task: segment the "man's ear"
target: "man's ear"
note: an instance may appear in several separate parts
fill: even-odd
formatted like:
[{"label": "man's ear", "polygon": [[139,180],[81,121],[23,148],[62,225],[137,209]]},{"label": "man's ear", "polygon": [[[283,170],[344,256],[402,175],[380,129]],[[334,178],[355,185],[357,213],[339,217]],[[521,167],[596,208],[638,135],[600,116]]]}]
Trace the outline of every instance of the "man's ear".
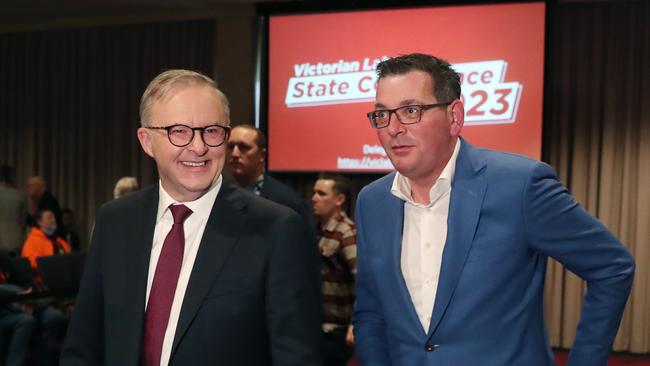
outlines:
[{"label": "man's ear", "polygon": [[141,127],[137,129],[137,136],[139,141],[142,148],[146,154],[153,158],[153,156],[154,158],[151,138],[150,131],[145,128]]},{"label": "man's ear", "polygon": [[338,194],[336,198],[336,202],[337,207],[342,207],[346,200],[346,198],[344,194]]},{"label": "man's ear", "polygon": [[261,161],[265,163],[266,162],[267,154],[267,150],[265,147],[263,150],[262,148],[260,152],[261,156]]},{"label": "man's ear", "polygon": [[458,137],[461,131],[464,124],[464,107],[463,102],[459,100],[454,100],[450,106],[450,112],[451,123],[450,134],[454,137]]}]

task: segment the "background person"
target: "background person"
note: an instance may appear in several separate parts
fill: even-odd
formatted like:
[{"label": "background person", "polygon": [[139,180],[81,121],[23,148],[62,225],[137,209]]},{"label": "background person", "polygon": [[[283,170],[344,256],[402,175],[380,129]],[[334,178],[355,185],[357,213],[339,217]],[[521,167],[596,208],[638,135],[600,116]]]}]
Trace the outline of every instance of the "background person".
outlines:
[{"label": "background person", "polygon": [[266,139],[262,131],[251,125],[243,124],[233,128],[227,145],[230,172],[235,184],[239,187],[246,189],[258,195],[291,208],[303,217],[310,232],[314,234],[314,223],[312,218],[311,211],[305,201],[298,196],[292,188],[286,185],[265,172],[265,165],[267,153]]},{"label": "background person", "polygon": [[[60,350],[60,344],[64,337],[68,320],[66,313],[67,305],[47,298],[36,300],[33,306],[33,315],[36,320],[36,328],[35,332],[38,336],[37,364],[41,366],[54,365]],[[54,214],[50,209],[42,209],[37,212],[35,217],[37,226],[32,228],[22,248],[22,256],[28,258],[34,271],[34,284],[36,288],[44,289],[41,276],[38,270],[37,258],[65,254],[71,251],[69,244],[57,234],[57,226]]]},{"label": "background person", "polygon": [[354,223],[347,215],[345,211],[350,193],[350,185],[347,179],[341,175],[321,174],[314,185],[312,200],[313,211],[318,220],[319,226],[319,248],[321,255],[321,287],[323,302],[323,343],[322,352],[324,365],[331,366],[345,366],[352,355],[353,336],[351,322],[352,312],[354,301],[354,278],[356,274],[356,231]]},{"label": "background person", "polygon": [[37,225],[36,213],[40,210],[49,210],[53,213],[58,227],[61,223],[61,208],[59,203],[55,196],[47,190],[47,185],[45,179],[40,176],[33,176],[27,179],[26,190],[29,201],[29,210],[27,220],[27,224],[32,227],[38,226]]},{"label": "background person", "polygon": [[48,209],[42,209],[37,212],[35,217],[37,226],[32,228],[26,239],[22,249],[22,256],[28,258],[33,269],[37,271],[38,267],[36,258],[48,256],[65,254],[71,251],[70,245],[61,237],[57,233],[57,223],[53,212]]},{"label": "background person", "polygon": [[114,199],[118,199],[126,194],[137,191],[139,188],[138,180],[134,177],[126,176],[119,179],[116,183],[114,188],[113,195]]},{"label": "background person", "polygon": [[27,214],[27,202],[25,194],[19,190],[15,188],[13,178],[13,169],[8,166],[4,165],[0,167],[0,250],[8,255],[14,256],[20,253],[20,249],[24,240],[26,228],[25,223],[25,218]]},{"label": "background person", "polygon": [[77,251],[81,250],[81,240],[77,230],[74,214],[72,210],[68,208],[64,208],[62,211],[62,225],[61,229],[62,237],[70,246],[72,251]]},{"label": "background person", "polygon": [[233,128],[227,145],[229,167],[234,183],[239,187],[252,192],[257,195],[290,208],[299,214],[303,221],[305,234],[311,254],[310,258],[311,262],[310,267],[313,278],[314,289],[320,294],[320,287],[319,262],[316,241],[316,226],[310,209],[305,200],[301,199],[292,188],[276,179],[264,171],[267,153],[266,139],[262,131],[251,125],[243,124]]},{"label": "background person", "polygon": [[[7,366],[23,366],[25,363],[33,330],[35,326],[35,320],[32,314],[32,310],[30,306],[16,302],[11,303],[3,303],[0,307],[0,364]],[[25,288],[10,282],[13,278],[15,269],[9,257],[0,253],[0,296],[8,296],[31,293],[31,288]],[[21,224],[24,220],[24,216],[21,216]]]}]

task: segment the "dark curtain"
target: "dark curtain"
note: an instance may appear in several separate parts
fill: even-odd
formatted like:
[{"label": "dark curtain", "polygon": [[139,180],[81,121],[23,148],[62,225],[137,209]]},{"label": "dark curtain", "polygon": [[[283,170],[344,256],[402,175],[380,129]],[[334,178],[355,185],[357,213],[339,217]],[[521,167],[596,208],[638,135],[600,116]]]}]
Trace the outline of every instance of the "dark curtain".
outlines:
[{"label": "dark curtain", "polygon": [[[556,168],[560,179],[583,206],[605,223],[628,248],[635,258],[637,266],[634,287],[614,346],[614,350],[641,353],[650,352],[650,234],[650,1],[571,2],[559,2],[550,8],[549,20],[544,129],[544,159]],[[546,314],[552,345],[567,348],[572,345],[586,287],[582,281],[553,261],[549,264],[546,291]]]},{"label": "dark curtain", "polygon": [[63,207],[70,207],[74,212],[86,238],[97,208],[103,203],[111,199],[114,184],[122,176],[136,176],[142,185],[156,183],[157,173],[152,160],[141,151],[136,136],[139,99],[148,82],[161,71],[172,68],[184,68],[196,70],[211,76],[214,65],[214,21],[195,21],[168,23],[40,31],[24,33],[0,34],[0,163],[14,166],[19,187],[32,175],[43,175],[48,183],[48,189],[55,194]]}]

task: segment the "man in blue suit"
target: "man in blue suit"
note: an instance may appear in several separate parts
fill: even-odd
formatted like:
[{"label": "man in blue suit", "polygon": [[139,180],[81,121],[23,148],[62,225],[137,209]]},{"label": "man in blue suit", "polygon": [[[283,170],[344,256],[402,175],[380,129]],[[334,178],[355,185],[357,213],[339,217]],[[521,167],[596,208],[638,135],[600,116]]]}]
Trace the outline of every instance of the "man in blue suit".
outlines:
[{"label": "man in blue suit", "polygon": [[357,201],[358,257],[357,295],[354,318],[357,354],[363,366],[462,365],[554,365],[543,316],[543,291],[547,257],[553,257],[587,282],[587,290],[574,344],[569,357],[569,365],[605,365],[633,281],[634,261],[622,244],[595,218],[582,208],[559,182],[551,166],[521,156],[476,148],[460,137],[464,116],[459,77],[446,61],[424,54],[409,54],[384,61],[377,66],[378,79],[375,110],[367,114],[397,172],[388,175],[363,188]]}]

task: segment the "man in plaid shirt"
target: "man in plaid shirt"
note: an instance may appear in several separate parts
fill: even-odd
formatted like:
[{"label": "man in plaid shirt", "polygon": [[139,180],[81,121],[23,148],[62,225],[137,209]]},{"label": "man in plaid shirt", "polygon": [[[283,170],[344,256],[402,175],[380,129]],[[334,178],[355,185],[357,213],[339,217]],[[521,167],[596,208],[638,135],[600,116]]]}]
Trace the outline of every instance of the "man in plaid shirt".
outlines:
[{"label": "man in plaid shirt", "polygon": [[321,255],[321,286],[323,302],[323,322],[322,326],[323,336],[323,365],[328,366],[345,366],[351,356],[353,340],[351,321],[354,299],[354,279],[356,275],[356,231],[355,224],[345,213],[349,195],[349,184],[347,179],[340,175],[321,174],[319,178],[314,185],[314,193],[312,197],[312,206],[319,223],[319,247]]}]

